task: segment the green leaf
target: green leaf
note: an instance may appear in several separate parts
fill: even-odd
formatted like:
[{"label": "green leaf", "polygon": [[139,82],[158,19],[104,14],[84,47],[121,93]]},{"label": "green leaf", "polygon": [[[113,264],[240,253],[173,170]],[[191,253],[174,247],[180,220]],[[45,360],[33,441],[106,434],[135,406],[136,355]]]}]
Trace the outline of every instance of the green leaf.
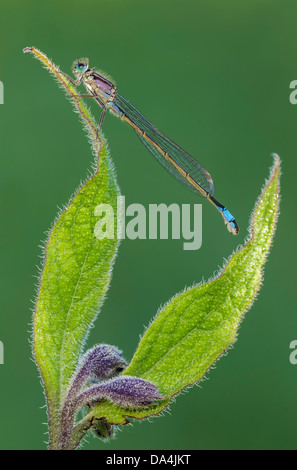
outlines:
[{"label": "green leaf", "polygon": [[157,386],[161,394],[167,398],[163,403],[146,410],[125,410],[106,402],[99,405],[78,425],[77,432],[86,429],[87,420],[103,417],[111,423],[127,423],[129,416],[140,419],[160,412],[168,403],[171,397],[177,394],[183,389],[200,380],[220,355],[234,343],[239,326],[245,313],[252,305],[260,288],[263,277],[263,267],[272,242],[278,214],[279,200],[279,185],[280,161],[276,155],[274,165],[269,178],[255,207],[251,220],[248,239],[243,247],[239,248],[229,259],[219,274],[209,281],[186,290],[169,301],[162,309],[146,331],[130,364],[123,374],[135,376],[148,380]]},{"label": "green leaf", "polygon": [[[71,99],[87,130],[96,156],[96,166],[94,174],[85,182],[60,214],[49,235],[45,249],[45,260],[40,282],[34,317],[34,352],[42,377],[48,402],[51,438],[53,448],[58,431],[60,409],[70,380],[76,368],[78,359],[82,351],[82,347],[91,326],[97,314],[109,285],[112,267],[116,254],[118,242],[116,238],[98,240],[94,234],[94,227],[99,218],[95,216],[95,207],[101,203],[111,204],[116,215],[117,196],[119,192],[109,154],[102,136],[98,137],[94,119],[80,98],[72,96]],[[55,65],[41,52],[33,48],[27,48],[24,52],[32,52],[59,81],[69,95],[76,95],[78,93]],[[71,154],[63,156],[71,161]]]},{"label": "green leaf", "polygon": [[171,396],[201,379],[214,362],[235,340],[238,328],[244,314],[251,306],[261,285],[264,264],[273,238],[278,211],[279,189],[279,158],[275,156],[275,163],[270,177],[254,210],[249,230],[250,236],[244,247],[233,254],[220,273],[213,280],[186,290],[171,300],[160,312],[143,337],[129,367],[125,370],[125,374],[138,376],[154,383],[164,396]]}]

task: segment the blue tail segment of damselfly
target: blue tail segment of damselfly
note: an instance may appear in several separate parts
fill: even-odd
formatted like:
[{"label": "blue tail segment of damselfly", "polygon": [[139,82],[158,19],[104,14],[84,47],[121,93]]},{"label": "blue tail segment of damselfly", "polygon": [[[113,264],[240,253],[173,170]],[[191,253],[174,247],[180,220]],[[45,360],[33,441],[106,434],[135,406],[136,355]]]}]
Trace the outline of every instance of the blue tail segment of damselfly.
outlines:
[{"label": "blue tail segment of damselfly", "polygon": [[78,86],[83,82],[89,94],[87,95],[81,95],[94,98],[102,109],[99,127],[103,126],[102,125],[106,110],[107,108],[123,120],[127,122],[136,132],[141,141],[162,166],[179,181],[189,189],[199,194],[209,200],[214,207],[221,213],[227,228],[232,234],[238,234],[239,230],[236,220],[227,209],[214,198],[214,184],[211,176],[207,170],[196,160],[189,154],[171,140],[151,123],[127,100],[118,93],[116,88],[110,79],[90,68],[87,59],[81,59],[76,61],[73,67],[73,71],[77,77],[76,81],[64,74],[74,85]]}]

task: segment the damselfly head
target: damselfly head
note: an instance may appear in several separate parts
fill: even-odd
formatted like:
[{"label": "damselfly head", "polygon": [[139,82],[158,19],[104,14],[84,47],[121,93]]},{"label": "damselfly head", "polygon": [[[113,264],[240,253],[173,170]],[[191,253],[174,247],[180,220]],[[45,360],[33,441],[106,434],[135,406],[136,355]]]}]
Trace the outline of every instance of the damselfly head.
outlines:
[{"label": "damselfly head", "polygon": [[76,74],[81,74],[85,73],[88,69],[89,67],[88,60],[86,59],[80,59],[76,61],[75,61],[73,65],[73,73]]}]

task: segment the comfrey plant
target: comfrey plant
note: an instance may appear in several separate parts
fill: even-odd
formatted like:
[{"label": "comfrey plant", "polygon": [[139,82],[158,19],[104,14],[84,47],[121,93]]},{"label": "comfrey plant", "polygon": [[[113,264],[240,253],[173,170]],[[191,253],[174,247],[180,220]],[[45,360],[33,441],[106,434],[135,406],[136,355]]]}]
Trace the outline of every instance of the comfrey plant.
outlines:
[{"label": "comfrey plant", "polygon": [[93,232],[96,222],[95,207],[102,202],[110,204],[115,212],[119,190],[105,140],[97,130],[93,117],[71,83],[47,57],[35,48],[26,48],[24,52],[31,52],[53,74],[69,96],[87,131],[96,157],[96,166],[92,175],[79,189],[59,216],[50,232],[45,249],[44,265],[41,274],[34,316],[34,356],[41,374],[47,401],[50,440],[49,449],[74,449],[81,445],[88,430],[104,440],[112,437],[115,427],[128,423],[131,418],[141,420],[160,413],[184,389],[202,379],[209,368],[235,341],[241,320],[254,301],[263,279],[263,267],[272,242],[278,214],[280,162],[276,154],[270,175],[255,206],[250,222],[249,235],[244,245],[232,254],[218,274],[210,280],[182,291],[169,301],[157,314],[143,336],[131,362],[127,365],[117,347],[100,344],[83,353],[85,340],[101,306],[110,282],[112,269],[118,246],[117,238],[97,238]]}]

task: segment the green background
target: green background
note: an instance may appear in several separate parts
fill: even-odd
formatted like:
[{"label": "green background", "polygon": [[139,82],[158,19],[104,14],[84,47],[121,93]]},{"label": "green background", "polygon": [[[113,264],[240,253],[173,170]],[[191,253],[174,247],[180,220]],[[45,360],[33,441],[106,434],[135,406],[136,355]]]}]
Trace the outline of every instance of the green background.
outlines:
[{"label": "green background", "polygon": [[[291,341],[297,339],[297,316],[295,286],[296,244],[296,148],[297,107],[289,103],[290,82],[297,79],[296,43],[297,5],[295,0],[191,1],[159,0],[53,1],[49,2],[1,0],[0,79],[4,84],[5,102],[0,108],[1,162],[0,180],[1,240],[1,284],[0,337],[5,349],[4,365],[0,365],[0,449],[45,449],[46,434],[44,398],[38,374],[31,355],[31,324],[41,250],[39,246],[56,215],[85,176],[93,158],[86,137],[70,104],[49,74],[29,55],[22,54],[23,47],[36,46],[70,74],[72,61],[86,55],[91,64],[113,76],[119,90],[164,132],[198,159],[212,174],[216,187],[216,197],[235,215],[241,230],[237,239],[227,232],[220,217],[211,205],[186,190],[167,174],[149,154],[129,127],[110,115],[105,118],[104,129],[118,176],[118,181],[127,203],[203,203],[203,245],[199,251],[183,251],[181,241],[150,240],[122,241],[108,297],[88,340],[87,346],[102,342],[118,345],[130,361],[142,333],[162,303],[184,288],[211,276],[246,236],[249,216],[272,163],[271,152],[277,152],[283,161],[281,213],[274,243],[265,271],[265,281],[255,304],[244,320],[237,343],[198,386],[179,396],[164,415],[153,420],[124,427],[115,440],[105,444],[90,437],[85,449],[296,449],[296,403],[297,369],[289,360]],[[100,114],[95,104],[92,112]]]}]

